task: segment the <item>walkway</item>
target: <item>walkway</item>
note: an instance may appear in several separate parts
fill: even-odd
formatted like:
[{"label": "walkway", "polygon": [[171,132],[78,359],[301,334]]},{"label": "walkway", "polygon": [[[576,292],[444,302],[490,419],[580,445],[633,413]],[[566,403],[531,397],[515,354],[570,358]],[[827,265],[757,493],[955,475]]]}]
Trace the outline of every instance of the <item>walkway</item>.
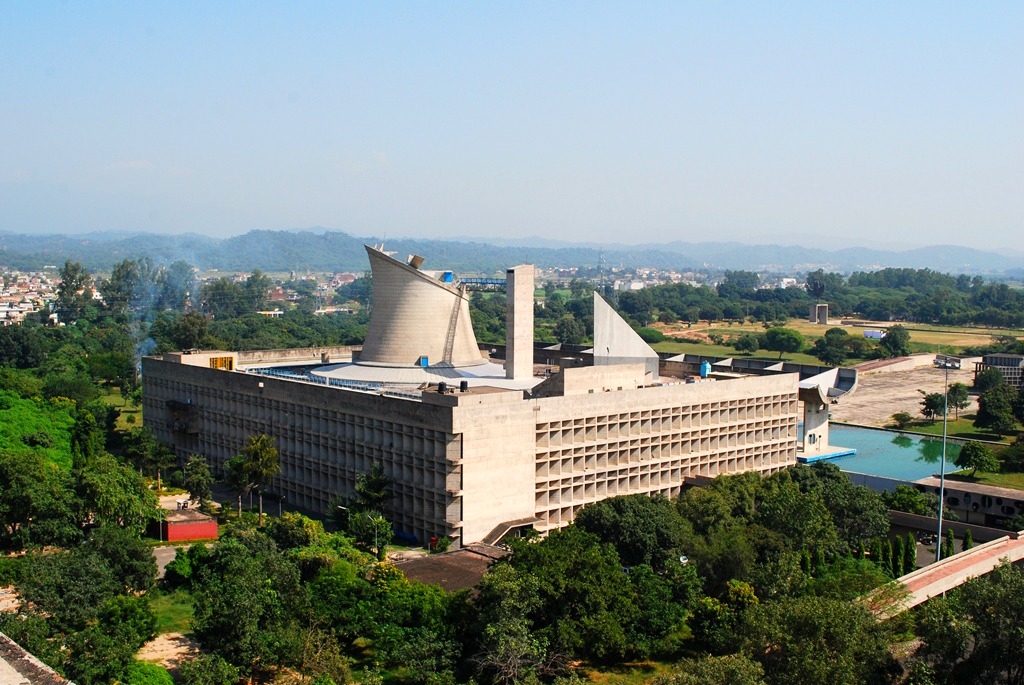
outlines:
[{"label": "walkway", "polygon": [[933,597],[948,591],[972,578],[986,574],[1004,561],[1017,562],[1024,558],[1024,538],[1016,532],[957,554],[896,579],[909,593],[903,598],[893,601],[885,601],[892,594],[883,589],[870,595],[867,600],[870,608],[881,618],[889,618],[920,604]]}]

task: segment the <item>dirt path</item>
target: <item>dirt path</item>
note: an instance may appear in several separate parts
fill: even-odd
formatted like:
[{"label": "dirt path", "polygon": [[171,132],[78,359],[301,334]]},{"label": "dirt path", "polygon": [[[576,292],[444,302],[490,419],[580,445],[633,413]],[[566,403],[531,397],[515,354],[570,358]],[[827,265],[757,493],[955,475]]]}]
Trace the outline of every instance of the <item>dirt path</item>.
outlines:
[{"label": "dirt path", "polygon": [[170,670],[176,669],[179,663],[184,660],[195,657],[199,652],[197,643],[191,637],[176,633],[167,633],[158,636],[144,645],[137,655],[137,658],[144,661],[156,663]]}]

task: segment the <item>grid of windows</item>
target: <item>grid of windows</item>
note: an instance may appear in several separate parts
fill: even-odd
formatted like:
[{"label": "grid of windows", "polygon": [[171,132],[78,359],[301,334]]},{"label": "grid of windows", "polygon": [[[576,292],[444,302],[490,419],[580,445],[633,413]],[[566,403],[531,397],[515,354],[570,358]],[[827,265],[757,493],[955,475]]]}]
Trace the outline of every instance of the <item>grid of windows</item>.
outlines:
[{"label": "grid of windows", "polygon": [[[387,513],[398,531],[422,540],[441,535],[457,536],[461,523],[461,489],[460,438],[423,426],[384,420],[371,414],[371,407],[359,408],[361,396],[338,389],[329,391],[335,400],[328,406],[312,401],[302,403],[236,392],[150,373],[146,379],[145,416],[161,441],[174,446],[181,457],[194,452],[205,456],[219,474],[228,459],[240,452],[251,436],[264,433],[273,437],[280,454],[281,472],[270,489],[276,494],[284,495],[290,505],[318,512],[325,512],[333,496],[350,495],[357,476],[367,472],[373,463],[380,462],[393,482]],[[188,433],[181,430],[181,414],[190,410],[199,429]],[[170,399],[178,409],[173,413],[164,408]]]},{"label": "grid of windows", "polygon": [[685,478],[692,475],[710,476],[754,470],[765,473],[781,469],[792,463],[797,437],[797,394],[789,394],[722,400],[697,405],[656,408],[613,414],[569,418],[536,424],[535,499],[539,530],[548,530],[567,524],[583,506],[614,495],[641,493],[678,497]]}]

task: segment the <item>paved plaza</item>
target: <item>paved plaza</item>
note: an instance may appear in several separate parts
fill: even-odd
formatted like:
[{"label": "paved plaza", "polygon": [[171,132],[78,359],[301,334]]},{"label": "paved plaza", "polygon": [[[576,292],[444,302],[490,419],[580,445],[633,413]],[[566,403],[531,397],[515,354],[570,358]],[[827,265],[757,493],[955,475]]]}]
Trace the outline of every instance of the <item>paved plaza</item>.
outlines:
[{"label": "paved plaza", "polygon": [[[945,371],[932,367],[923,367],[907,371],[864,373],[859,374],[857,390],[850,396],[841,398],[831,409],[831,418],[836,421],[865,425],[885,426],[893,414],[904,411],[917,418],[921,418],[921,389],[927,393],[942,392],[945,380]],[[949,383],[961,382],[969,386],[973,383],[973,369],[949,370]],[[960,413],[974,413],[977,409],[976,397],[971,397],[971,406]],[[950,417],[955,415],[951,408]]]}]

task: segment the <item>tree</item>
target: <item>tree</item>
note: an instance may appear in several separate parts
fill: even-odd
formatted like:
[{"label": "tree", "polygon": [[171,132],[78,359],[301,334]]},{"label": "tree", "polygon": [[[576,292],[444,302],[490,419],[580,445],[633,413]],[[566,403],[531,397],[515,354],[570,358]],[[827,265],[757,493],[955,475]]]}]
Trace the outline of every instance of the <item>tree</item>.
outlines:
[{"label": "tree", "polygon": [[979,408],[974,423],[975,427],[991,430],[1000,433],[1008,432],[1013,429],[1015,419],[1013,413],[1013,406],[1018,397],[1017,389],[1004,383],[988,390],[979,397]]},{"label": "tree", "polygon": [[961,547],[962,551],[967,551],[973,548],[973,536],[971,530],[967,529],[964,534]]},{"label": "tree", "polygon": [[239,454],[234,456],[225,463],[225,471],[224,482],[237,494],[238,517],[241,518],[242,497],[251,492],[254,486],[247,468],[247,463],[244,455]]},{"label": "tree", "polygon": [[75,489],[80,501],[82,521],[94,524],[106,524],[125,527],[140,535],[149,523],[162,517],[155,494],[148,488],[140,475],[130,467],[119,462],[108,454],[101,454],[92,463],[74,471]]},{"label": "tree", "polygon": [[386,548],[393,538],[393,530],[390,522],[378,511],[363,511],[351,512],[348,522],[348,530],[360,545],[367,549],[372,549],[378,560],[383,561],[386,557]]},{"label": "tree", "polygon": [[264,487],[270,483],[280,470],[280,463],[279,454],[272,438],[264,434],[251,437],[248,444],[242,454],[244,461],[244,469],[253,488],[257,491],[259,499],[259,525],[263,526],[263,509],[262,496]]},{"label": "tree", "polygon": [[623,564],[630,567],[645,564],[658,571],[665,569],[670,564],[677,564],[688,535],[688,528],[671,502],[663,496],[655,497],[639,494],[610,498],[587,506],[575,517],[575,525],[597,536],[602,542],[611,543],[615,548]]},{"label": "tree", "polygon": [[61,269],[58,276],[60,282],[58,286],[54,306],[54,310],[60,322],[67,324],[74,324],[83,314],[87,305],[91,302],[91,278],[88,271],[79,263],[67,260]]},{"label": "tree", "polygon": [[910,354],[910,333],[901,325],[897,324],[889,328],[879,344],[879,348],[882,352],[884,357],[889,358],[905,356]]},{"label": "tree", "polygon": [[836,327],[827,330],[823,336],[815,341],[812,353],[824,363],[830,366],[839,366],[848,358],[848,349],[847,345],[850,337],[844,329]]},{"label": "tree", "polygon": [[1024,662],[1020,658],[1020,626],[1024,625],[1024,570],[1005,562],[988,574],[971,580],[940,597],[936,597],[925,603],[917,623],[918,633],[923,639],[922,655],[937,672],[950,674],[950,682],[1024,683]]},{"label": "tree", "polygon": [[731,654],[718,657],[712,656],[685,658],[676,663],[671,673],[658,676],[652,681],[652,685],[765,685],[763,669],[760,664],[743,654]]},{"label": "tree", "polygon": [[950,385],[947,394],[948,404],[955,409],[955,418],[959,419],[959,411],[970,407],[970,399],[968,387],[962,383],[957,382]]},{"label": "tree", "polygon": [[892,425],[901,430],[910,425],[913,421],[913,416],[907,412],[901,412],[894,413],[890,418]]},{"label": "tree", "polygon": [[757,336],[751,333],[745,333],[738,338],[734,344],[734,347],[738,352],[753,353],[758,351],[760,344]]},{"label": "tree", "polygon": [[886,628],[862,605],[845,601],[814,597],[786,598],[752,607],[743,628],[744,652],[764,667],[766,682],[777,684],[829,683],[833,685],[860,685],[864,683],[883,682],[894,661],[888,649]]},{"label": "tree", "polygon": [[946,397],[941,393],[929,393],[919,390],[923,397],[922,402],[922,413],[925,417],[934,422],[936,416],[941,416],[945,414],[946,408]]},{"label": "tree", "polygon": [[270,669],[302,649],[292,625],[298,610],[307,599],[297,566],[278,552],[272,540],[260,532],[249,530],[225,537],[216,545],[209,556],[202,558],[192,572],[192,593],[195,610],[193,630],[205,652],[218,655],[239,668],[246,676],[259,669]]},{"label": "tree", "polygon": [[142,592],[154,588],[157,572],[157,565],[152,553],[152,548],[136,534],[120,527],[106,525],[92,530],[89,537],[89,544],[106,562],[117,579],[124,583],[125,587],[132,592]]},{"label": "tree", "polygon": [[198,502],[201,507],[205,501],[212,498],[212,490],[213,478],[206,460],[202,456],[194,454],[189,456],[183,470],[184,487],[190,493],[190,501]]},{"label": "tree", "polygon": [[962,446],[953,463],[960,469],[972,468],[971,477],[980,469],[984,472],[994,472],[999,470],[999,460],[988,447],[977,441],[970,441]]},{"label": "tree", "polygon": [[54,545],[60,547],[72,547],[82,539],[76,511],[78,507],[70,474],[55,467],[39,454],[0,450],[0,548],[18,550],[31,546]]},{"label": "tree", "polygon": [[765,336],[765,349],[779,352],[779,358],[781,359],[784,353],[794,353],[799,351],[804,343],[804,337],[797,331],[792,329],[781,327],[775,327],[766,331]]},{"label": "tree", "polygon": [[974,389],[979,393],[983,393],[996,387],[1005,384],[1005,380],[1000,370],[994,367],[990,367],[977,372],[974,379]]},{"label": "tree", "polygon": [[898,485],[892,493],[882,493],[887,507],[893,510],[926,516],[936,516],[938,512],[938,497],[932,493],[922,493],[912,486],[908,485]]},{"label": "tree", "polygon": [[351,508],[356,511],[382,511],[392,496],[391,489],[394,482],[385,472],[383,463],[378,461],[371,464],[369,471],[357,476],[354,488],[354,498],[351,504]]}]

